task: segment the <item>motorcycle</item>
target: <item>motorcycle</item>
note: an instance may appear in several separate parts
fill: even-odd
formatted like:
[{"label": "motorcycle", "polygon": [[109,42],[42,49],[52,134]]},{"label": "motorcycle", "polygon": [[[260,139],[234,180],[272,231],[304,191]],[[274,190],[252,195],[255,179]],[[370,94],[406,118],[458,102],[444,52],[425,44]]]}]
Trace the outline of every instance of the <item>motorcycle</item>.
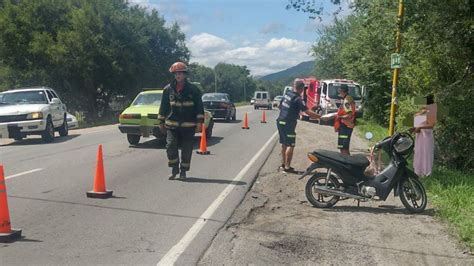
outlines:
[{"label": "motorcycle", "polygon": [[427,196],[424,188],[417,175],[409,169],[407,159],[414,150],[414,138],[408,133],[397,133],[377,143],[372,149],[385,152],[389,158],[389,164],[377,174],[367,176],[364,172],[370,163],[365,155],[359,154],[351,156],[332,151],[319,149],[307,154],[312,163],[299,179],[312,175],[306,184],[305,193],[308,200],[313,206],[320,208],[329,208],[335,205],[339,200],[352,199],[362,202],[374,200],[379,201],[385,201],[393,189],[395,196],[399,196],[402,203],[406,209],[412,213],[418,213],[423,212],[427,204]]}]

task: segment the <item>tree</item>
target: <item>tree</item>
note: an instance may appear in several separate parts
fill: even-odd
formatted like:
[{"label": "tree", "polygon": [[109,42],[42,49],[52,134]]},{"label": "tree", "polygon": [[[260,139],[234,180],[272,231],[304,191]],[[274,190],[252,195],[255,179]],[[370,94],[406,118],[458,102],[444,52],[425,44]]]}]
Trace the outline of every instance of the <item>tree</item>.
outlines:
[{"label": "tree", "polygon": [[111,98],[117,95],[126,95],[131,99],[142,87],[161,87],[173,78],[167,69],[175,61],[188,61],[189,52],[184,43],[185,37],[177,24],[167,27],[163,18],[155,11],[149,12],[137,6],[129,6],[125,0],[96,1],[80,0],[44,0],[42,1],[2,1],[3,6],[0,12],[0,72],[1,87],[12,87],[46,85],[54,88],[62,94],[70,109],[87,111],[92,119],[106,112]]}]

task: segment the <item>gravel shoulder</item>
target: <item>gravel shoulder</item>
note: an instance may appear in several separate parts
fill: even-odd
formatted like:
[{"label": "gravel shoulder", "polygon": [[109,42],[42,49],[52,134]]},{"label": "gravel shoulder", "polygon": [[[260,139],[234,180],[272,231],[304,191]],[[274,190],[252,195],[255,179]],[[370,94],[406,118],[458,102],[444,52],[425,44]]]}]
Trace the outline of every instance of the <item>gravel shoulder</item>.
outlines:
[{"label": "gravel shoulder", "polygon": [[[280,146],[276,145],[256,180],[253,186],[227,223],[218,233],[198,264],[205,265],[262,264],[335,265],[359,264],[369,265],[474,265],[474,260],[449,232],[446,226],[435,219],[433,209],[429,206],[424,213],[416,215],[409,214],[404,208],[399,199],[391,196],[384,202],[361,203],[359,208],[356,201],[348,200],[338,202],[335,207],[328,209],[319,209],[312,207],[305,197],[304,188],[309,177],[299,181],[297,175],[288,175],[278,171],[280,160]],[[297,144],[292,165],[298,170],[304,170],[309,164],[306,153],[317,148],[335,150],[337,136],[331,127],[311,123],[299,122],[297,128]],[[365,141],[354,135],[351,144],[351,153],[364,153],[368,149]]]}]

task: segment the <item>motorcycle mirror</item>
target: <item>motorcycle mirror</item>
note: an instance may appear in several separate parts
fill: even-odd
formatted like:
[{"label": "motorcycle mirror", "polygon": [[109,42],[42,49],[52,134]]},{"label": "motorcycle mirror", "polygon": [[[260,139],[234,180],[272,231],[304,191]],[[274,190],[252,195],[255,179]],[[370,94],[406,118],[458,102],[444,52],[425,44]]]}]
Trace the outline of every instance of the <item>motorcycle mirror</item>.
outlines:
[{"label": "motorcycle mirror", "polygon": [[373,137],[373,133],[371,132],[366,132],[365,137],[367,140],[371,140]]}]

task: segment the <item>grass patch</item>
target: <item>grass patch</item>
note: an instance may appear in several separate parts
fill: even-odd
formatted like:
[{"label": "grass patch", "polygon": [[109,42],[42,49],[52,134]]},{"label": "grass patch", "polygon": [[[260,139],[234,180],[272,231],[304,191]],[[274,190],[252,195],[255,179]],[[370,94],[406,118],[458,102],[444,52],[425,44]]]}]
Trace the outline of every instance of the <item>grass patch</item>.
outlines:
[{"label": "grass patch", "polygon": [[86,122],[83,120],[79,120],[78,118],[78,129],[80,129],[94,127],[108,125],[110,125],[118,123],[118,118],[114,118],[105,118],[98,121],[90,122]]},{"label": "grass patch", "polygon": [[437,215],[445,219],[454,226],[460,237],[467,245],[472,253],[474,250],[474,173],[463,172],[442,167],[437,167],[433,172],[432,176],[422,179],[425,185],[429,195],[429,199],[436,207],[437,211]]},{"label": "grass patch", "polygon": [[237,107],[238,106],[243,106],[250,105],[250,102],[237,102],[233,104]]},{"label": "grass patch", "polygon": [[[443,167],[435,167],[431,176],[422,179],[428,194],[428,201],[436,208],[436,215],[447,221],[452,225],[462,241],[467,245],[471,252],[474,252],[474,173],[470,172],[463,172],[456,170]],[[376,142],[382,139],[388,135],[388,129],[376,123],[359,119],[356,127],[356,131],[358,135],[364,138],[365,133],[369,131],[373,133],[374,137],[369,144],[371,146]],[[409,158],[409,164],[411,165],[413,159]]]},{"label": "grass patch", "polygon": [[357,119],[357,123],[355,129],[356,129],[356,133],[361,137],[365,139],[365,133],[368,132],[372,132],[374,136],[369,142],[369,145],[372,146],[377,142],[383,139],[388,136],[388,132],[387,128],[384,127],[377,123],[371,121],[367,121],[363,119]]}]

